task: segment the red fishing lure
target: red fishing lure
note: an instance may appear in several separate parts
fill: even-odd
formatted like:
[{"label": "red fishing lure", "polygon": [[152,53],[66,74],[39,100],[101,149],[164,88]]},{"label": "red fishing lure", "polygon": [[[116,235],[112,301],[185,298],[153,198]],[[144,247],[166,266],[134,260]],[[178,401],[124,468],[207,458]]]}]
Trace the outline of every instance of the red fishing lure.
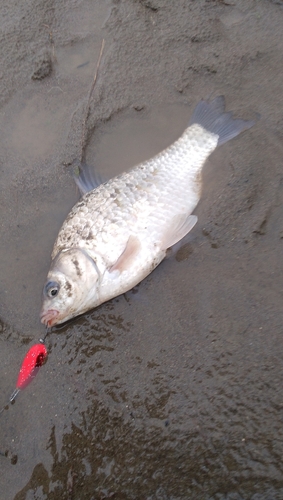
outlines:
[{"label": "red fishing lure", "polygon": [[39,368],[43,365],[47,357],[47,350],[44,344],[39,343],[32,346],[27,353],[23,361],[18,377],[16,388],[12,394],[10,398],[10,402],[12,402],[20,391],[26,387],[31,382],[38,372]]},{"label": "red fishing lure", "polygon": [[31,347],[27,353],[24,359],[19,373],[17,382],[16,387],[19,389],[24,389],[31,381],[36,375],[39,369],[45,361],[47,356],[47,350],[44,344],[39,343]]},{"label": "red fishing lure", "polygon": [[[36,375],[39,369],[45,362],[48,354],[44,342],[47,333],[42,341],[40,338],[40,343],[34,345],[30,348],[25,357],[22,363],[18,377],[17,381],[16,388],[11,395],[8,402],[12,403],[15,399],[19,392],[27,386],[33,379]],[[7,407],[6,404],[0,411],[0,415]],[[4,454],[0,452],[0,456]]]}]

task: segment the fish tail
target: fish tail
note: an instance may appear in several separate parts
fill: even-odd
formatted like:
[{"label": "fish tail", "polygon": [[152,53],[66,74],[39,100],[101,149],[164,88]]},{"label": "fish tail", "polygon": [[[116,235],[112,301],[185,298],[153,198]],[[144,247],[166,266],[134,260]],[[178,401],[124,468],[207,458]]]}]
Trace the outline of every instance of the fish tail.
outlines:
[{"label": "fish tail", "polygon": [[235,137],[243,131],[251,127],[256,123],[253,121],[249,121],[238,119],[234,119],[231,112],[225,112],[225,101],[224,96],[218,96],[210,102],[209,101],[201,100],[197,105],[194,111],[191,119],[189,125],[198,124],[208,131],[219,136],[218,145],[224,144],[226,142]]}]

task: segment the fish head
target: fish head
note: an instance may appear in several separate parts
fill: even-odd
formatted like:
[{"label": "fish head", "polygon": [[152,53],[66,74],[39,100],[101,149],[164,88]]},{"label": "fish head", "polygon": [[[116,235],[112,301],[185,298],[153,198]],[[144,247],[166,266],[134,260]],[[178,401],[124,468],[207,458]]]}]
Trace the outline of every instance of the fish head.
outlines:
[{"label": "fish head", "polygon": [[93,296],[97,296],[99,291],[99,271],[96,263],[94,259],[90,257],[86,250],[78,248],[74,248],[61,251],[52,261],[43,290],[43,294],[42,307],[40,317],[42,323],[49,327],[62,323],[88,310],[93,302]]}]

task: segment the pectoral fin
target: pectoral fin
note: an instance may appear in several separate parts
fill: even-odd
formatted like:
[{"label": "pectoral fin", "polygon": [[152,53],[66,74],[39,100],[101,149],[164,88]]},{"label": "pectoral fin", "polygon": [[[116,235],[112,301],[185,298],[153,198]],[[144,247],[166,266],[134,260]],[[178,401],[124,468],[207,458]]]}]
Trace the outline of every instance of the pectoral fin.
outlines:
[{"label": "pectoral fin", "polygon": [[195,225],[198,219],[196,215],[181,214],[174,217],[172,222],[170,226],[164,235],[161,246],[162,250],[165,250],[173,246],[191,231],[191,230]]},{"label": "pectoral fin", "polygon": [[135,236],[131,235],[128,240],[126,246],[124,250],[116,262],[109,270],[109,272],[114,272],[112,271],[118,270],[120,273],[129,268],[136,256],[140,250],[141,246],[140,240]]}]

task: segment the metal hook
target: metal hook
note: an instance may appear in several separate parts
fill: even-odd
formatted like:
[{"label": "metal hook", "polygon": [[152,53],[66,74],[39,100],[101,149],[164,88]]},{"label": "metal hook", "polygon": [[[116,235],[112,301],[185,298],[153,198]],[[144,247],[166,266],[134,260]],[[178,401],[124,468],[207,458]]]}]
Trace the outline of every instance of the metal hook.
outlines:
[{"label": "metal hook", "polygon": [[51,327],[49,331],[49,328],[46,324],[46,332],[43,338],[40,338],[39,341],[40,343],[44,344],[47,336],[50,332],[51,334]]}]

